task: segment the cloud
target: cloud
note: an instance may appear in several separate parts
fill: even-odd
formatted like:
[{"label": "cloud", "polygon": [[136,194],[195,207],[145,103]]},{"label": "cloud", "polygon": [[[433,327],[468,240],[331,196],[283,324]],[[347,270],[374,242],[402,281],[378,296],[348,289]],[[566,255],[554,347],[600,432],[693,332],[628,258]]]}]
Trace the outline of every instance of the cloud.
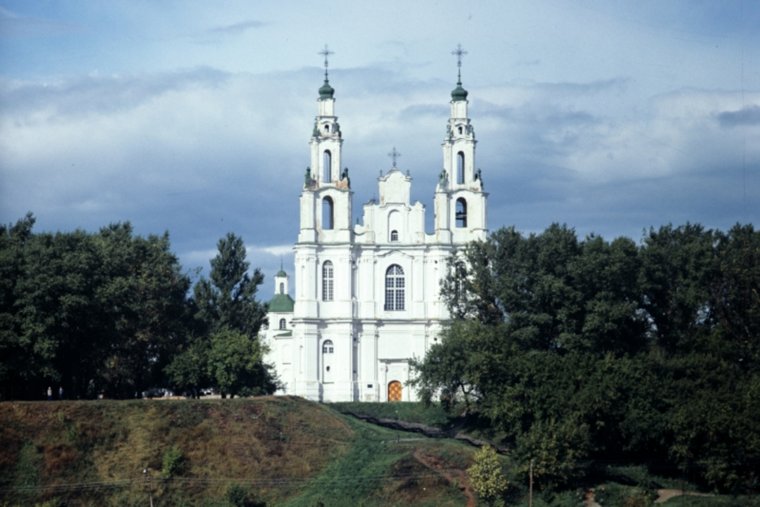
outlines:
[{"label": "cloud", "polygon": [[0,39],[40,37],[56,36],[70,33],[80,31],[82,27],[74,23],[66,22],[43,18],[23,16],[17,14],[5,8],[0,7]]},{"label": "cloud", "polygon": [[64,121],[68,117],[88,116],[92,114],[101,115],[137,108],[167,93],[181,91],[193,87],[200,88],[217,87],[231,76],[227,73],[206,67],[171,72],[144,75],[104,76],[93,74],[88,76],[49,82],[0,81],[0,92],[4,100],[4,112],[19,118],[42,120],[56,119]]},{"label": "cloud", "polygon": [[265,26],[265,23],[255,20],[247,20],[231,24],[218,26],[212,28],[207,31],[208,34],[217,35],[236,35],[247,31]]},{"label": "cloud", "polygon": [[760,105],[755,105],[753,104],[734,111],[725,111],[717,114],[716,117],[721,126],[727,127],[731,127],[751,125],[760,125]]}]

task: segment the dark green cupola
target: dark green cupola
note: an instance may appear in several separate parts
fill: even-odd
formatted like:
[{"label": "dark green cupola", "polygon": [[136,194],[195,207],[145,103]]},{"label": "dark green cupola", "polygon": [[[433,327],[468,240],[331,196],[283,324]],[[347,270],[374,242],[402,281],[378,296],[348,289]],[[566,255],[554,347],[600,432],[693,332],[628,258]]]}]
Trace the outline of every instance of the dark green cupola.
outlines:
[{"label": "dark green cupola", "polygon": [[319,89],[319,96],[320,100],[328,99],[332,99],[334,95],[334,90],[327,79],[325,79],[324,83]]},{"label": "dark green cupola", "polygon": [[451,97],[453,101],[462,101],[467,100],[468,91],[462,87],[461,81],[457,81],[457,86],[451,93]]}]

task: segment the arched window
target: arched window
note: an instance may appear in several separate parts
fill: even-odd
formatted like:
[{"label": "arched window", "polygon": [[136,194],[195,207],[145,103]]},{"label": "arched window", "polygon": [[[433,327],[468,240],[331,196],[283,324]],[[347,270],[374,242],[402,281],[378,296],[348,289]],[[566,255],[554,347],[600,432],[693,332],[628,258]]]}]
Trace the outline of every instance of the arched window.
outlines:
[{"label": "arched window", "polygon": [[455,217],[455,223],[456,227],[461,228],[467,227],[467,204],[465,198],[459,198],[456,200]]},{"label": "arched window", "polygon": [[328,133],[330,132],[330,128],[328,124],[325,124],[324,126],[324,130],[327,134]]},{"label": "arched window", "polygon": [[333,229],[334,225],[334,206],[333,201],[331,197],[328,196],[323,198],[322,205],[322,230],[329,230]]},{"label": "arched window", "polygon": [[279,321],[279,329],[281,330],[285,330],[286,328],[286,319],[282,318]]},{"label": "arched window", "polygon": [[457,183],[462,185],[465,181],[465,157],[464,153],[460,151],[457,155]]},{"label": "arched window", "polygon": [[391,242],[395,242],[398,241],[398,231],[396,230],[392,230],[390,233],[390,240]]},{"label": "arched window", "polygon": [[284,294],[284,282],[280,282],[279,285],[279,294]]},{"label": "arched window", "polygon": [[461,126],[458,127],[458,132],[460,135],[463,134],[463,127]]},{"label": "arched window", "polygon": [[323,154],[323,183],[327,183],[332,180],[331,175],[331,153],[329,150],[325,150]]},{"label": "arched window", "polygon": [[322,274],[322,297],[323,301],[332,301],[334,296],[334,278],[333,265],[331,261],[326,261],[323,263]]},{"label": "arched window", "polygon": [[404,310],[405,306],[405,281],[403,269],[399,266],[394,264],[389,267],[386,271],[385,280],[385,311],[397,311]]},{"label": "arched window", "polygon": [[323,370],[322,375],[322,379],[323,383],[329,383],[333,382],[333,375],[332,366],[334,350],[333,342],[328,339],[323,342],[322,347],[322,366]]}]

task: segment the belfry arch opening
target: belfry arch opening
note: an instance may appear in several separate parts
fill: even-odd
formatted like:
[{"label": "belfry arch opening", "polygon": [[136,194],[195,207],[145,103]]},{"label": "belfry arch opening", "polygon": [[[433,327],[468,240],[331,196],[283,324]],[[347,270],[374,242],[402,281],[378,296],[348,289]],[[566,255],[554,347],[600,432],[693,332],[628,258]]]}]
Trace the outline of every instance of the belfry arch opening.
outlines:
[{"label": "belfry arch opening", "polygon": [[456,200],[455,215],[455,224],[457,228],[463,228],[467,227],[467,201],[463,198],[459,198]]},{"label": "belfry arch opening", "polygon": [[333,201],[331,197],[328,196],[323,198],[322,203],[322,230],[332,230],[334,227],[334,205]]},{"label": "belfry arch opening", "polygon": [[457,184],[464,184],[465,180],[465,154],[461,151],[457,153],[457,163],[456,176]]},{"label": "belfry arch opening", "polygon": [[332,156],[330,150],[325,150],[323,153],[323,170],[322,179],[323,183],[327,183],[331,181],[331,176]]}]

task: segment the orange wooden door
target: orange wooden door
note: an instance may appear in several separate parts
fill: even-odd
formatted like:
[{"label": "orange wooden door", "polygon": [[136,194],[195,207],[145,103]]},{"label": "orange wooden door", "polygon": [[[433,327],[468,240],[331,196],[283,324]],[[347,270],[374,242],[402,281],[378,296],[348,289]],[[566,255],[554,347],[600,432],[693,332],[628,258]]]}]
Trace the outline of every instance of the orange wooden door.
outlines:
[{"label": "orange wooden door", "polygon": [[402,401],[402,386],[401,382],[397,381],[393,381],[388,384],[388,401]]}]

